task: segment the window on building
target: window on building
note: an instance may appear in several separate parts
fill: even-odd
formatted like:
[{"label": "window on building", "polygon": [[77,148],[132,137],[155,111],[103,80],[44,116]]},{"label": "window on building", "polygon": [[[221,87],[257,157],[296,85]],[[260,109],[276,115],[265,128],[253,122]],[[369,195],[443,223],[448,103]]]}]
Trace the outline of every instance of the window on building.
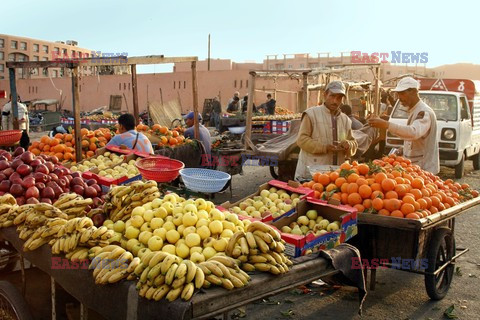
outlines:
[{"label": "window on building", "polygon": [[0,64],[0,72],[4,72],[4,64]]},{"label": "window on building", "polygon": [[0,48],[4,48],[4,39],[0,39]]},{"label": "window on building", "polygon": [[44,76],[48,76],[48,68],[43,68],[42,73]]},{"label": "window on building", "polygon": [[240,80],[240,90],[243,86],[243,80]]},{"label": "window on building", "polygon": [[27,50],[27,43],[25,42],[20,42],[20,49],[23,50]]},{"label": "window on building", "polygon": [[37,44],[33,44],[33,51],[35,52],[39,52],[39,45]]},{"label": "window on building", "polygon": [[288,69],[293,69],[293,65],[291,64],[289,64],[288,67]]},{"label": "window on building", "polygon": [[175,90],[176,86],[176,81],[173,81],[173,87]]},{"label": "window on building", "polygon": [[234,80],[234,88],[237,88],[237,80]]},{"label": "window on building", "polygon": [[67,49],[62,49],[62,55],[65,55],[63,56],[67,55]]},{"label": "window on building", "polygon": [[119,83],[119,90],[121,90],[121,83]]},{"label": "window on building", "polygon": [[58,76],[58,71],[57,70],[53,70],[52,75],[53,78],[57,78]]},{"label": "window on building", "polygon": [[390,71],[386,71],[386,74],[389,75],[392,73]]},{"label": "window on building", "polygon": [[184,89],[186,89],[186,81],[184,81]]},{"label": "window on building", "polygon": [[274,70],[275,68],[275,66],[274,65],[270,65],[269,68],[270,70]]},{"label": "window on building", "polygon": [[18,42],[14,40],[12,40],[11,43],[11,49],[17,49],[18,47]]},{"label": "window on building", "polygon": [[47,45],[43,45],[42,47],[42,51],[45,53],[48,53],[49,52],[48,47]]},{"label": "window on building", "polygon": [[1,52],[0,50],[0,60],[4,60],[4,52]]},{"label": "window on building", "polygon": [[61,78],[62,77],[64,76],[64,71],[65,73],[64,68],[60,68],[60,73],[59,73]]},{"label": "window on building", "polygon": [[48,61],[48,57],[44,57],[43,56],[42,61]]},{"label": "window on building", "polygon": [[26,57],[23,55],[20,54],[17,56],[18,60],[18,61],[22,62],[26,61]]},{"label": "window on building", "polygon": [[59,53],[59,49],[60,50],[58,47],[54,47],[53,52]]},{"label": "window on building", "polygon": [[71,54],[72,56],[72,58],[75,58],[76,57],[76,53],[73,49]]},{"label": "window on building", "polygon": [[8,60],[9,61],[15,61],[15,54],[11,53],[10,55],[9,53]]},{"label": "window on building", "polygon": [[300,64],[300,67],[301,69],[305,67],[304,64]]},{"label": "window on building", "polygon": [[39,56],[33,56],[33,61],[39,61]]},{"label": "window on building", "polygon": [[123,89],[126,90],[126,83],[124,83]]}]

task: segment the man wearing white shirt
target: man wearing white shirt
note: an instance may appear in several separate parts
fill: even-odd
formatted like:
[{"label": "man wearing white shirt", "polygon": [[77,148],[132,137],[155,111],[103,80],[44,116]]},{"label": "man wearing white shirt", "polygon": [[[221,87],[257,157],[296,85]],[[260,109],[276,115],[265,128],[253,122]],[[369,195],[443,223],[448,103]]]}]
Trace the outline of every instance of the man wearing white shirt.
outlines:
[{"label": "man wearing white shirt", "polygon": [[[29,121],[28,110],[24,103],[20,103],[20,97],[18,96],[17,106],[18,110],[18,114],[19,130],[26,130],[29,134]],[[13,130],[13,113],[11,101],[11,94],[10,99],[8,103],[3,106],[2,113],[2,130]]]},{"label": "man wearing white shirt", "polygon": [[405,157],[411,160],[413,164],[417,164],[423,169],[432,173],[436,174],[440,171],[436,116],[431,107],[421,100],[418,93],[419,83],[414,79],[410,77],[405,77],[398,82],[397,86],[393,91],[398,92],[399,99],[403,106],[408,107],[408,120],[406,125],[395,124],[379,118],[375,118],[369,119],[369,124],[373,127],[387,129],[404,140],[403,152]]}]

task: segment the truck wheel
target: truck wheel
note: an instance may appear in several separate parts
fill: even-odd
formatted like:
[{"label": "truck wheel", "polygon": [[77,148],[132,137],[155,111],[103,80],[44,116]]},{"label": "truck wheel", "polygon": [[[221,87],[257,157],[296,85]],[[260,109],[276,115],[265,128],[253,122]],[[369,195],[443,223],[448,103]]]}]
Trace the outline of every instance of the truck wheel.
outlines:
[{"label": "truck wheel", "polygon": [[456,179],[460,179],[462,178],[464,173],[465,155],[462,155],[462,159],[461,159],[460,163],[455,166],[455,177]]},{"label": "truck wheel", "polygon": [[479,170],[480,168],[480,152],[476,154],[472,157],[473,166],[474,170]]},{"label": "truck wheel", "polygon": [[1,314],[3,319],[29,320],[33,319],[30,312],[27,304],[25,300],[19,291],[10,283],[6,281],[0,281],[0,316]]}]

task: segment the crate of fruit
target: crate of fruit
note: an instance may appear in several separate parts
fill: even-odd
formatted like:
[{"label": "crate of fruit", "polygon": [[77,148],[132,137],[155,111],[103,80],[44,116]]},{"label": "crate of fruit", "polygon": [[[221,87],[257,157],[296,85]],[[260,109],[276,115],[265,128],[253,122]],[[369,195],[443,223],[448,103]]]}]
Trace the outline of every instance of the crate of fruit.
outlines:
[{"label": "crate of fruit", "polygon": [[351,207],[343,205],[333,205],[314,199],[308,198],[298,202],[296,209],[293,213],[284,216],[277,220],[271,224],[281,231],[282,238],[286,243],[285,253],[293,257],[296,257],[307,254],[333,248],[342,243],[348,240],[357,234],[357,210]]},{"label": "crate of fruit", "polygon": [[256,192],[234,203],[226,202],[220,206],[240,216],[257,219],[265,222],[279,219],[282,216],[294,212],[295,206],[300,200],[312,194],[313,190],[301,186],[295,182],[285,182],[276,180],[272,180],[260,186]]}]

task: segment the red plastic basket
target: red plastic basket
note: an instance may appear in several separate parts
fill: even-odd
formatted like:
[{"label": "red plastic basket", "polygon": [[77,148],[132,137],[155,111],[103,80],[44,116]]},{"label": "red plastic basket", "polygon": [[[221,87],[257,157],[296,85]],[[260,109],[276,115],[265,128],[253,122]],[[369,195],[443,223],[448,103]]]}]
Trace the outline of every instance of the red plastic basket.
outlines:
[{"label": "red plastic basket", "polygon": [[177,178],[180,170],[184,168],[184,163],[180,161],[160,156],[158,157],[152,157],[144,158],[137,160],[136,165],[141,174],[145,179],[152,180],[159,182],[169,182]]},{"label": "red plastic basket", "polygon": [[0,131],[0,146],[11,146],[18,142],[21,138],[22,134],[22,130],[8,130],[4,131]]}]

